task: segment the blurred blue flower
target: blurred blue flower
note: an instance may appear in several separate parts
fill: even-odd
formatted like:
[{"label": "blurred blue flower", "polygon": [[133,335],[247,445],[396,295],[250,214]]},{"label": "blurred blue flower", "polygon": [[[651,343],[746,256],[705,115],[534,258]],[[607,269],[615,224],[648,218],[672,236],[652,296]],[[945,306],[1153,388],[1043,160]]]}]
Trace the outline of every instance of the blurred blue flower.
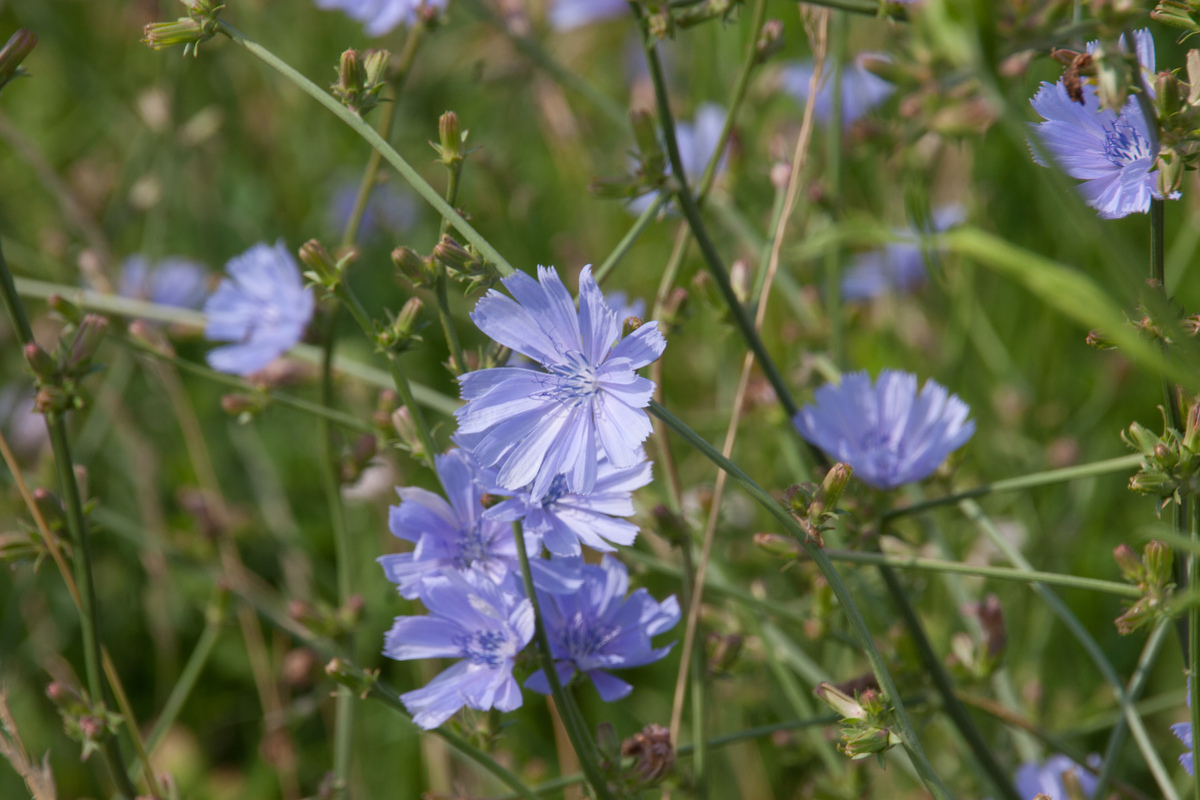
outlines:
[{"label": "blurred blue flower", "polygon": [[417,725],[427,730],[438,727],[465,705],[480,710],[512,711],[522,704],[520,687],[512,675],[514,657],[530,642],[534,632],[534,614],[529,600],[503,590],[481,574],[469,572],[463,574],[453,573],[427,578],[421,583],[419,597],[430,613],[426,616],[397,617],[385,640],[384,654],[392,659],[456,658],[463,659],[441,673],[423,688],[405,693],[400,697]]},{"label": "blurred blue flower", "polygon": [[223,279],[203,307],[207,318],[205,334],[209,340],[236,342],[232,345],[216,348],[208,353],[207,362],[216,370],[247,376],[260,370],[299,342],[314,311],[313,292],[304,286],[298,265],[281,238],[274,247],[259,243],[229,261],[225,267],[230,277]]},{"label": "blurred blue flower", "polygon": [[204,303],[207,296],[207,271],[204,266],[184,258],[165,258],[153,266],[148,259],[139,255],[128,257],[123,263],[117,292],[124,297],[152,302],[157,304],[198,310]]},{"label": "blurred blue flower", "polygon": [[366,35],[377,37],[387,34],[400,24],[412,25],[418,21],[418,14],[424,9],[445,10],[448,0],[315,0],[317,8],[328,10],[341,10],[348,16],[364,24]]},{"label": "blurred blue flower", "polygon": [[581,544],[602,552],[614,551],[613,544],[631,545],[639,532],[638,526],[620,517],[631,517],[635,511],[631,493],[652,481],[652,466],[648,460],[629,468],[617,469],[605,458],[598,464],[595,484],[590,493],[582,494],[570,492],[564,475],[559,475],[553,480],[547,494],[536,500],[525,490],[489,509],[484,515],[500,520],[522,520],[522,528],[527,534],[536,534],[553,555],[567,557],[581,555]]},{"label": "blurred blue flower", "polygon": [[[867,300],[893,292],[907,292],[922,284],[926,278],[925,255],[919,243],[919,235],[913,228],[895,231],[901,240],[887,244],[884,249],[865,252],[855,256],[841,283],[842,298],[849,301]],[[929,227],[934,232],[942,232],[965,221],[965,211],[959,204],[940,207],[933,212]]]},{"label": "blurred blue flower", "polygon": [[[417,545],[412,552],[384,555],[378,559],[388,579],[397,584],[400,595],[411,600],[419,595],[420,581],[426,577],[471,571],[484,575],[495,583],[508,585],[515,592],[520,585],[521,573],[512,525],[484,513],[483,495],[494,481],[494,471],[480,469],[476,461],[465,450],[455,449],[435,458],[436,471],[449,502],[433,492],[415,487],[397,488],[402,503],[389,509],[389,528],[393,535]],[[524,535],[536,584],[551,590],[571,591],[578,588],[577,567],[561,560],[547,561],[539,558],[543,544],[538,532],[526,529]]]},{"label": "blurred blue flower", "polygon": [[837,461],[847,463],[853,468],[855,476],[874,488],[891,489],[906,483],[922,480],[932,474],[951,452],[965,444],[974,433],[975,423],[967,419],[969,407],[933,380],[927,380],[918,396],[916,375],[884,369],[874,385],[866,371],[846,374],[839,385],[828,384],[815,391],[816,405],[806,405],[792,419],[801,435]]},{"label": "blurred blue flower", "polygon": [[644,299],[640,298],[629,299],[627,293],[621,290],[615,290],[604,294],[605,301],[614,312],[619,325],[623,324],[625,320],[631,317],[644,321],[646,310],[646,304]]},{"label": "blurred blue flower", "polygon": [[[1025,800],[1031,800],[1039,794],[1045,794],[1053,800],[1071,800],[1064,784],[1064,775],[1072,771],[1085,797],[1092,797],[1099,779],[1091,772],[1064,755],[1057,754],[1048,758],[1043,764],[1027,763],[1018,769],[1014,778],[1018,794]],[[1092,756],[1088,761],[1099,761],[1098,757]]]},{"label": "blurred blue flower", "polygon": [[[418,217],[418,206],[411,195],[398,189],[391,183],[375,185],[370,195],[359,224],[359,240],[364,241],[379,233],[401,234],[411,229]],[[329,223],[340,232],[345,228],[353,211],[358,191],[358,184],[356,180],[349,179],[338,183],[333,193],[329,208]]]},{"label": "blurred blue flower", "polygon": [[635,372],[659,357],[667,345],[655,322],[648,322],[623,339],[616,315],[605,301],[588,266],[580,274],[579,309],[553,268],[538,267],[538,281],[520,271],[502,280],[515,300],[493,289],[480,300],[471,316],[480,329],[497,342],[540,363],[542,370],[517,365],[469,372],[459,378],[464,405],[456,413],[462,434],[471,438],[473,454],[486,466],[498,468],[497,484],[510,490],[527,490],[535,500],[547,495],[556,477],[564,474],[571,493],[590,493],[596,483],[599,462],[604,454],[616,469],[632,468],[642,460],[641,444],[652,430],[645,408],[653,395],[654,383]]},{"label": "blurred blue flower", "polygon": [[[552,594],[539,592],[539,604],[560,680],[565,684],[577,670],[586,674],[592,681],[603,700],[610,702],[626,697],[634,687],[604,671],[609,669],[641,666],[666,657],[672,645],[654,649],[650,638],[674,627],[680,618],[680,609],[674,595],[658,603],[643,588],[628,596],[628,574],[624,564],[606,555],[600,565],[583,565],[584,585],[574,594]],[[543,694],[550,694],[550,685],[543,670],[538,670],[525,681],[525,687]]]},{"label": "blurred blue flower", "polygon": [[[1170,729],[1188,750],[1179,756],[1180,763],[1190,775],[1194,774],[1194,747],[1191,723],[1187,722],[1173,724]],[[1186,698],[1189,709],[1191,706],[1191,700],[1190,677],[1187,686]]]},{"label": "blurred blue flower", "polygon": [[[1130,97],[1119,114],[1101,107],[1095,86],[1085,78],[1082,88],[1084,103],[1072,101],[1061,79],[1053,85],[1044,82],[1030,103],[1045,122],[1031,123],[1040,145],[1032,147],[1034,161],[1047,166],[1041,147],[1068,176],[1084,181],[1078,187],[1086,203],[1097,210],[1101,218],[1111,219],[1148,211],[1151,197],[1158,198],[1157,185],[1156,154],[1152,151],[1150,130],[1136,97]],[[1148,29],[1135,31],[1136,50],[1149,84],[1153,85],[1155,58],[1153,38]],[[1097,43],[1087,45],[1090,53]]]},{"label": "blurred blue flower", "polygon": [[554,0],[548,18],[552,27],[559,31],[566,31],[602,20],[626,15],[629,11],[628,0]]},{"label": "blurred blue flower", "polygon": [[[686,179],[691,185],[702,176],[719,143],[726,117],[726,110],[716,103],[704,103],[697,109],[694,123],[683,121],[677,122],[675,126],[678,148]],[[656,191],[632,199],[625,207],[633,214],[640,215],[650,206],[657,195]],[[723,153],[717,166],[715,175],[719,177],[727,165],[727,154]],[[668,162],[666,172],[671,175],[671,166]]]},{"label": "blurred blue flower", "polygon": [[[885,100],[894,92],[894,85],[863,67],[865,57],[885,58],[877,54],[865,53],[855,58],[853,62],[844,67],[841,76],[841,112],[843,126],[849,126]],[[807,101],[814,66],[812,61],[791,62],[783,68],[780,78],[780,88],[803,104]],[[833,112],[833,87],[832,72],[827,68],[822,78],[813,110],[815,119],[822,123],[827,122]]]}]

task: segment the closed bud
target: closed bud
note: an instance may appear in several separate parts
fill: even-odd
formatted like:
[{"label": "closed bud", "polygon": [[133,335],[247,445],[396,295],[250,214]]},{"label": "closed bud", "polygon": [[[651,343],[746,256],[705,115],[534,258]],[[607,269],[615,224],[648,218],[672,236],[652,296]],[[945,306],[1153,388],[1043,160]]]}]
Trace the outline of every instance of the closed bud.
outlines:
[{"label": "closed bud", "polygon": [[1151,540],[1144,548],[1143,554],[1146,576],[1152,586],[1164,587],[1173,582],[1173,552],[1164,542],[1157,540]]},{"label": "closed bud", "polygon": [[21,65],[34,49],[38,41],[38,37],[30,31],[22,28],[14,33],[0,50],[0,89],[15,78],[22,76],[26,71]]},{"label": "closed bud", "polygon": [[1154,100],[1161,119],[1179,112],[1182,108],[1181,86],[1179,81],[1173,73],[1168,71],[1162,71],[1157,74],[1154,83],[1155,93]]},{"label": "closed bud", "polygon": [[622,743],[614,727],[611,722],[605,721],[598,724],[596,740],[602,768],[607,772],[619,768],[621,760],[621,751]]},{"label": "closed bud", "polygon": [[1132,548],[1125,544],[1120,544],[1114,550],[1113,555],[1116,562],[1123,575],[1129,582],[1137,584],[1142,582],[1145,578],[1144,565]]},{"label": "closed bud", "polygon": [[830,514],[835,511],[842,495],[852,476],[854,470],[848,464],[838,463],[833,465],[825,477],[821,486],[813,496],[809,511],[810,517],[814,517],[822,514]]},{"label": "closed bud", "polygon": [[342,52],[339,63],[338,72],[338,80],[334,87],[334,92],[340,98],[352,98],[363,91],[366,81],[366,77],[360,53],[352,48]]},{"label": "closed bud", "polygon": [[1164,196],[1169,196],[1178,191],[1182,183],[1185,170],[1184,160],[1179,153],[1172,148],[1162,148],[1157,158],[1157,188],[1159,193]]},{"label": "closed bud", "polygon": [[410,248],[406,247],[397,247],[391,254],[392,260],[398,271],[411,283],[415,286],[421,286],[430,285],[434,280],[432,266],[429,260],[423,258]]},{"label": "closed bud", "polygon": [[415,458],[421,459],[427,456],[416,426],[411,413],[407,406],[401,406],[392,415],[392,424],[400,441]]},{"label": "closed bud", "polygon": [[341,277],[338,265],[322,244],[317,239],[312,239],[301,246],[298,253],[300,261],[309,269],[304,275],[314,282],[332,288],[336,286]]},{"label": "closed bud", "polygon": [[637,317],[627,317],[622,323],[622,337],[626,337],[629,336],[642,326],[643,320]]},{"label": "closed bud", "polygon": [[24,346],[24,354],[26,362],[37,377],[42,380],[50,380],[57,374],[58,366],[53,357],[35,343],[31,342]]},{"label": "closed bud", "polygon": [[232,393],[224,395],[221,399],[220,404],[223,411],[231,416],[238,417],[242,422],[263,410],[263,402],[259,396]]},{"label": "closed bud", "polygon": [[1197,20],[1191,3],[1178,0],[1160,0],[1154,10],[1149,13],[1152,18],[1166,25],[1186,30],[1193,33],[1200,32],[1200,24]]},{"label": "closed bud", "polygon": [[769,19],[763,26],[756,44],[756,56],[759,63],[764,62],[782,49],[784,45],[784,27],[782,21],[777,19]]},{"label": "closed bud", "polygon": [[385,84],[385,77],[390,56],[386,50],[369,50],[362,53],[351,49],[343,52],[339,62],[338,79],[331,87],[331,93],[348,108],[361,116],[366,114],[377,105],[379,95]]},{"label": "closed bud", "polygon": [[142,41],[152,49],[159,50],[179,45],[190,46],[200,43],[205,39],[203,24],[197,20],[189,18],[180,18],[173,22],[159,22],[147,24],[144,28],[144,36]]},{"label": "closed bud", "polygon": [[1188,51],[1186,58],[1186,63],[1188,76],[1189,90],[1187,101],[1189,105],[1194,107],[1200,104],[1200,50],[1193,49]]},{"label": "closed bud", "polygon": [[417,297],[412,297],[405,304],[399,313],[392,318],[389,324],[378,336],[378,345],[386,351],[400,351],[410,346],[413,341],[420,341],[420,336],[416,335],[421,326],[419,322],[419,315],[423,308],[423,301]]},{"label": "closed bud", "polygon": [[809,513],[809,506],[814,494],[814,485],[810,483],[798,484],[789,487],[785,493],[785,503],[794,515],[802,517],[807,517]]},{"label": "closed bud", "polygon": [[433,257],[449,269],[456,272],[470,272],[479,267],[479,262],[476,257],[448,234],[444,234],[438,244],[433,251]]},{"label": "closed bud", "polygon": [[800,544],[793,538],[779,534],[766,532],[759,532],[754,534],[753,539],[754,544],[772,555],[784,557],[797,557],[801,550]]},{"label": "closed bud", "polygon": [[107,318],[94,314],[87,314],[79,324],[71,345],[65,369],[68,373],[78,373],[87,369],[106,333],[109,325]]},{"label": "closed bud", "polygon": [[386,82],[391,59],[391,53],[385,49],[367,49],[364,54],[364,61],[365,82],[368,87],[382,87]]},{"label": "closed bud", "polygon": [[77,324],[83,319],[84,313],[77,305],[65,299],[62,295],[56,293],[50,295],[47,301],[48,307],[66,321],[73,324]]},{"label": "closed bud", "polygon": [[901,738],[887,727],[869,727],[860,729],[849,729],[843,730],[843,742],[841,747],[844,753],[853,760],[858,760],[873,755],[879,755],[902,742]]},{"label": "closed bud", "polygon": [[821,682],[813,690],[814,694],[822,701],[845,719],[854,720],[866,719],[867,713],[859,701],[843,692],[833,685],[827,682]]},{"label": "closed bud", "polygon": [[439,134],[440,146],[439,150],[443,164],[451,168],[457,167],[463,161],[463,151],[462,146],[465,141],[466,135],[461,129],[460,122],[457,114],[452,111],[447,111],[439,119]]}]

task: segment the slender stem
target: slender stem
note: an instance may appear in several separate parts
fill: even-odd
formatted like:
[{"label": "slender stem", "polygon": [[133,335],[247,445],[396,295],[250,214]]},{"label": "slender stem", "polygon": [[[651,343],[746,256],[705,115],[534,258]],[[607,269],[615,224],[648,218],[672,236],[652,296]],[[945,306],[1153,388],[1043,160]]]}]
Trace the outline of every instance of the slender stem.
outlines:
[{"label": "slender stem", "polygon": [[921,659],[943,701],[943,708],[992,783],[994,789],[1009,800],[1025,800],[1017,791],[1007,772],[996,760],[990,747],[960,701],[955,694],[955,688],[940,659],[934,651],[918,616],[895,573],[890,567],[880,564],[879,571],[896,607],[904,620]]},{"label": "slender stem", "polygon": [[591,739],[586,729],[580,729],[580,719],[560,681],[543,621],[533,580],[523,533],[519,522],[513,522],[513,535],[521,568],[524,589],[533,609],[535,621],[535,634],[541,665],[550,687],[555,704],[562,714],[563,721],[584,773],[598,800],[615,800],[600,769]]},{"label": "slender stem", "polygon": [[[654,38],[643,31],[643,47],[655,91],[660,121],[676,187],[675,195],[704,258],[705,264],[727,305],[735,323],[750,348],[754,352],[765,375],[771,384],[790,418],[799,411],[790,390],[754,328],[745,308],[738,299],[730,283],[728,273],[702,219],[699,208],[688,186],[678,144],[663,73]],[[634,2],[631,7],[641,21],[642,7]]]},{"label": "slender stem", "polygon": [[942,506],[959,504],[963,501],[997,493],[1013,492],[1083,478],[1093,477],[1136,469],[1141,464],[1142,455],[1135,454],[1082,465],[1036,473],[986,484],[966,491],[891,509],[883,513],[882,518],[884,522],[900,517],[921,513]]},{"label": "slender stem", "polygon": [[421,196],[440,214],[451,221],[451,225],[469,242],[475,245],[481,255],[493,264],[503,277],[516,271],[493,246],[444,200],[442,196],[393,148],[357,115],[347,109],[328,93],[261,45],[249,39],[225,20],[219,20],[220,31],[320,103],[357,133],[382,155]]},{"label": "slender stem", "polygon": [[[1193,737],[1200,731],[1200,678],[1197,674],[1196,664],[1200,664],[1200,605],[1192,604],[1188,612],[1188,646],[1190,670],[1189,692],[1191,709],[1190,714]],[[1200,585],[1200,556],[1194,548],[1187,555],[1188,586],[1192,589]],[[1200,545],[1200,504],[1194,496],[1190,501],[1192,513],[1188,517],[1191,542]],[[1195,799],[1200,800],[1200,776],[1194,768],[1192,785]],[[1193,755],[1196,750],[1193,744]]]},{"label": "slender stem", "polygon": [[[465,358],[450,309],[448,291],[448,278],[446,265],[435,259],[435,292],[439,317],[450,354],[452,372],[456,375],[460,375],[468,371]],[[446,192],[446,200],[452,207],[456,202],[463,163],[460,159],[455,165],[448,167],[448,180]],[[448,231],[449,219],[443,218],[440,231],[443,235]]]},{"label": "slender stem", "polygon": [[[845,13],[833,12],[831,16],[831,37],[833,41],[832,72],[830,86],[830,114],[827,122],[826,141],[827,148],[826,179],[825,183],[835,225],[841,221],[841,151],[843,127],[842,88],[843,70],[847,41],[847,22]],[[831,359],[839,368],[843,366],[843,318],[841,296],[841,247],[835,242],[831,242],[825,254],[825,284],[826,303],[830,324],[829,350]]]},{"label": "slender stem", "polygon": [[1143,593],[1135,586],[1124,583],[1089,578],[1075,575],[982,565],[976,565],[936,559],[867,552],[826,549],[825,553],[831,561],[893,567],[897,568],[959,574],[1029,583],[1039,583],[1095,591],[1118,596],[1133,598],[1141,597]]},{"label": "slender stem", "polygon": [[922,747],[890,673],[861,612],[838,572],[824,552],[808,541],[805,533],[787,511],[737,465],[724,457],[710,444],[660,404],[652,400],[648,409],[709,460],[726,471],[766,510],[779,521],[787,532],[799,541],[825,577],[848,618],[855,637],[868,661],[885,698],[894,708],[899,735],[922,782],[936,800],[943,800],[951,796],[938,777]]},{"label": "slender stem", "polygon": [[125,729],[130,738],[137,756],[137,764],[141,766],[150,795],[157,800],[162,800],[164,794],[152,767],[145,743],[143,741],[139,724],[109,653],[105,648],[102,652],[102,665],[112,692],[125,724]]},{"label": "slender stem", "polygon": [[605,279],[630,250],[647,227],[654,221],[663,205],[669,200],[669,194],[662,192],[658,192],[644,211],[602,264],[595,270],[594,277],[598,284],[602,284]]}]

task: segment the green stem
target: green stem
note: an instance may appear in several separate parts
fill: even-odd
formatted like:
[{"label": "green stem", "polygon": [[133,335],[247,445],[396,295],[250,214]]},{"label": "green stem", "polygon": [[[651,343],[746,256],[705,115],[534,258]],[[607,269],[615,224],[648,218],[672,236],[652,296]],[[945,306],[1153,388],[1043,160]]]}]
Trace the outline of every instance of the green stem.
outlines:
[{"label": "green stem", "polygon": [[965,708],[955,693],[955,688],[940,659],[934,651],[918,616],[895,573],[889,566],[879,565],[879,571],[899,612],[907,627],[921,659],[943,701],[943,708],[992,783],[995,790],[1008,800],[1025,800],[1017,791],[1005,769],[996,761],[991,749]]},{"label": "green stem", "polygon": [[481,256],[492,263],[502,276],[510,275],[516,270],[489,242],[452,208],[434,188],[419,175],[413,167],[357,115],[344,107],[331,95],[261,45],[249,39],[225,20],[219,20],[219,29],[235,43],[244,48],[317,101],[345,123],[383,156],[394,169],[442,216],[449,219],[452,225],[467,241],[476,246]]},{"label": "green stem", "polygon": [[1066,574],[981,565],[975,565],[937,559],[868,552],[825,549],[825,553],[831,561],[873,565],[935,572],[950,573],[1030,583],[1039,583],[1100,592],[1123,597],[1138,598],[1143,594],[1135,585]]},{"label": "green stem", "polygon": [[[1135,708],[1131,702],[1124,686],[1115,669],[1091,634],[1060,598],[1047,586],[1034,582],[1031,587],[1048,606],[1081,645],[1113,690],[1124,717],[1160,789],[1167,800],[1178,800],[1176,792]],[[974,500],[967,499],[959,504],[964,514],[980,528],[1002,555],[1018,568],[1032,570],[1032,566],[1024,556],[1000,531]]]},{"label": "green stem", "polygon": [[548,637],[544,626],[534,585],[522,529],[519,522],[513,522],[513,531],[526,595],[532,605],[535,621],[535,634],[541,666],[550,686],[552,696],[559,710],[572,745],[575,750],[582,769],[598,800],[615,800],[609,788],[597,761],[593,744],[586,728],[581,728],[581,719],[577,714],[559,679]]},{"label": "green stem", "polygon": [[1136,454],[1055,470],[1046,471],[986,484],[966,491],[891,509],[883,513],[882,520],[886,522],[896,518],[920,513],[942,506],[959,504],[963,501],[997,493],[1013,492],[1082,478],[1093,477],[1136,469],[1141,463],[1143,456]]},{"label": "green stem", "polygon": [[[445,264],[435,260],[434,264],[436,272],[435,283],[435,291],[439,318],[450,354],[452,371],[456,376],[467,372],[466,362],[449,305],[447,270]],[[446,194],[446,200],[452,207],[456,202],[463,162],[459,160],[457,164],[448,168],[448,180]],[[448,218],[443,218],[440,231],[443,236],[448,232],[449,222]]]},{"label": "green stem", "polygon": [[595,270],[594,277],[598,284],[602,283],[609,274],[625,256],[648,226],[653,222],[662,206],[669,200],[669,195],[664,192],[658,192],[648,206],[602,264]]},{"label": "green stem", "polygon": [[[847,40],[847,27],[845,14],[834,12],[830,20],[830,37],[833,41],[831,85],[831,111],[827,124],[826,138],[827,152],[827,189],[835,226],[841,221],[841,148],[843,129],[842,87],[843,69]],[[841,297],[841,248],[837,243],[831,243],[825,254],[826,282],[825,286],[827,310],[830,322],[830,358],[840,369],[843,365],[843,319]]]},{"label": "green stem", "polygon": [[[1188,646],[1190,670],[1189,675],[1190,714],[1193,737],[1200,731],[1200,678],[1197,674],[1196,664],[1200,664],[1200,605],[1192,604],[1188,612]],[[1200,504],[1195,497],[1190,499],[1191,513],[1187,518],[1190,529],[1190,538],[1194,544],[1200,544]],[[1189,552],[1187,560],[1188,586],[1193,589],[1200,584],[1200,556],[1194,549]],[[1200,800],[1200,776],[1194,768],[1192,785],[1195,799]],[[1193,743],[1193,755],[1196,750]]]},{"label": "green stem", "polygon": [[896,716],[898,732],[922,782],[936,800],[943,800],[951,796],[936,774],[920,743],[891,675],[860,610],[838,572],[823,550],[809,542],[806,534],[788,512],[738,466],[722,456],[720,452],[660,404],[652,400],[648,409],[714,464],[727,472],[766,510],[777,519],[788,533],[798,540],[826,578],[849,621],[855,637],[868,661],[886,701],[892,704]]},{"label": "green stem", "polygon": [[[706,800],[708,787],[709,763],[706,742],[706,716],[704,707],[705,689],[703,674],[706,667],[702,657],[703,647],[693,647],[688,666],[690,677],[690,687],[692,703],[692,737],[695,744],[695,750],[693,762],[694,788],[697,800]],[[694,577],[696,572],[692,556],[692,543],[690,537],[684,537],[680,542],[682,563],[681,578],[681,592],[683,599],[683,614],[689,616],[692,604],[701,600],[695,593]]]}]

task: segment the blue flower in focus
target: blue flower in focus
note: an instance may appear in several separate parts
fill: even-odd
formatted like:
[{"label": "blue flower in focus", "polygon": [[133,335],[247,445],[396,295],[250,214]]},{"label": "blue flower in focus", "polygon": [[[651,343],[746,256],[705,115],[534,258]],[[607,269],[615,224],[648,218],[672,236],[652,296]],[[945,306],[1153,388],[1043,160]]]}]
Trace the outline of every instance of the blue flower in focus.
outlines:
[{"label": "blue flower in focus", "polygon": [[[455,573],[476,572],[519,593],[521,573],[512,525],[484,513],[483,495],[495,477],[490,470],[482,470],[470,455],[459,448],[435,457],[436,470],[449,502],[433,492],[415,487],[397,488],[402,503],[389,509],[389,528],[393,535],[417,545],[412,552],[384,555],[378,559],[388,579],[397,584],[400,595],[411,600],[418,597],[422,578]],[[546,589],[570,591],[579,587],[579,578],[570,576],[571,566],[561,560],[548,561],[537,558],[542,548],[541,537],[535,532],[525,528],[524,537],[536,583]]]},{"label": "blue flower in focus", "polygon": [[579,309],[553,268],[538,267],[538,280],[518,271],[502,281],[515,300],[493,289],[479,301],[471,317],[482,331],[497,342],[539,363],[542,369],[511,365],[468,373],[459,378],[464,405],[456,412],[460,434],[470,438],[474,456],[485,466],[498,468],[497,483],[508,490],[526,490],[534,500],[545,497],[558,475],[565,475],[568,490],[581,495],[592,491],[597,481],[598,465],[605,454],[615,469],[630,469],[642,460],[641,444],[652,430],[645,408],[653,395],[654,383],[635,372],[659,357],[667,345],[655,322],[648,322],[623,339],[615,312],[608,306],[588,267],[580,275]]},{"label": "blue flower in focus", "polygon": [[205,334],[209,340],[236,343],[214,349],[207,354],[208,365],[219,371],[247,375],[259,371],[299,342],[314,311],[313,292],[304,286],[299,267],[281,239],[274,248],[260,242],[225,265],[230,277],[224,279],[203,306],[207,319]]},{"label": "blue flower in focus", "polygon": [[[676,123],[675,129],[680,158],[687,181],[691,184],[700,179],[717,148],[726,118],[726,110],[716,103],[704,103],[697,109],[694,123],[683,121]],[[630,212],[639,215],[649,207],[657,195],[656,190],[632,200],[625,206]],[[718,177],[725,169],[727,162],[726,154],[722,154],[715,173]],[[666,172],[671,174],[671,166],[668,162]]]},{"label": "blue flower in focus", "polygon": [[[1099,779],[1091,772],[1064,755],[1058,754],[1050,757],[1043,764],[1029,763],[1020,767],[1015,774],[1015,787],[1019,795],[1026,800],[1031,800],[1039,794],[1045,794],[1053,800],[1071,800],[1064,784],[1064,775],[1072,771],[1085,797],[1092,797]],[[1092,755],[1088,763],[1095,761],[1098,768],[1098,757]]]},{"label": "blue flower in focus", "polygon": [[124,297],[152,302],[156,304],[198,310],[204,303],[207,296],[207,271],[201,264],[182,258],[167,258],[152,266],[148,259],[136,254],[123,262],[118,288],[119,294]]},{"label": "blue flower in focus", "polygon": [[[360,221],[358,238],[364,241],[379,233],[399,234],[410,230],[417,220],[418,208],[412,196],[399,190],[392,183],[384,183],[373,187]],[[358,193],[357,181],[348,180],[339,183],[333,192],[328,211],[329,223],[340,232],[345,228],[353,211]]]},{"label": "blue flower in focus", "polygon": [[[1136,97],[1130,97],[1119,114],[1101,107],[1095,86],[1086,79],[1082,86],[1083,104],[1072,101],[1061,79],[1055,84],[1044,83],[1031,101],[1033,108],[1047,121],[1031,124],[1040,145],[1067,175],[1083,181],[1078,187],[1086,203],[1097,210],[1101,218],[1111,219],[1148,211],[1151,197],[1157,198],[1157,173],[1149,128]],[[1147,28],[1135,32],[1136,50],[1149,84],[1153,84],[1155,58],[1153,38]],[[1034,160],[1040,165],[1047,166],[1039,147],[1032,147]],[[1096,45],[1094,41],[1087,46],[1090,53]]]},{"label": "blue flower in focus", "polygon": [[[865,57],[883,58],[875,54],[861,54],[852,63],[843,68],[841,76],[841,114],[843,126],[849,126],[887,99],[894,92],[894,85],[868,70],[863,66]],[[784,67],[780,77],[781,89],[802,103],[807,102],[814,66],[811,61],[791,63]],[[832,72],[827,68],[822,77],[813,109],[815,119],[823,123],[827,122],[833,113],[833,87]]]},{"label": "blue flower in focus", "polygon": [[392,659],[457,658],[462,660],[441,673],[423,688],[405,693],[400,698],[419,726],[427,730],[438,727],[465,705],[480,710],[512,711],[522,704],[520,687],[512,675],[514,657],[530,642],[534,632],[534,614],[529,600],[503,590],[481,574],[468,572],[464,574],[454,573],[427,578],[421,583],[419,597],[430,613],[426,616],[398,617],[385,638],[384,654]]},{"label": "blue flower in focus", "polygon": [[340,10],[353,19],[364,24],[365,34],[375,37],[383,36],[402,23],[410,26],[418,21],[418,14],[425,9],[445,10],[448,0],[316,0],[316,7],[326,10]]},{"label": "blue flower in focus", "polygon": [[626,469],[614,468],[606,458],[598,464],[596,481],[590,493],[580,494],[569,491],[565,476],[557,476],[544,496],[536,500],[527,492],[518,492],[515,496],[492,507],[484,515],[500,520],[522,520],[522,528],[527,534],[536,534],[550,552],[556,556],[571,557],[581,555],[581,544],[602,552],[614,551],[614,544],[631,545],[639,532],[639,527],[621,517],[633,516],[634,509],[631,492],[648,484],[652,479],[652,466],[648,460]]},{"label": "blue flower in focus", "polygon": [[619,290],[604,293],[604,300],[614,312],[619,325],[623,325],[624,321],[631,317],[644,320],[646,311],[646,302],[641,298],[634,298],[630,301],[626,292]]},{"label": "blue flower in focus", "polygon": [[[907,292],[922,284],[926,277],[925,254],[920,245],[918,232],[911,229],[896,231],[901,240],[887,244],[883,249],[862,253],[856,256],[841,282],[841,292],[843,299],[850,301],[867,300],[894,292]],[[939,207],[933,212],[930,227],[933,232],[942,232],[965,221],[965,211],[960,205]]]},{"label": "blue flower in focus", "polygon": [[963,401],[932,380],[928,380],[918,396],[916,375],[892,370],[883,370],[874,385],[865,370],[844,375],[839,385],[828,384],[815,391],[816,405],[806,405],[792,420],[801,435],[837,461],[850,464],[857,478],[877,489],[891,489],[907,483],[921,480],[932,474],[951,452],[965,444],[974,433],[974,421],[968,420],[969,408]]},{"label": "blue flower in focus", "polygon": [[[583,565],[584,586],[573,594],[552,594],[539,592],[539,604],[560,681],[566,683],[577,670],[586,674],[592,681],[603,700],[610,702],[626,697],[633,689],[631,685],[609,674],[606,670],[640,666],[659,660],[667,655],[672,647],[652,648],[651,638],[674,627],[680,618],[680,609],[674,595],[659,603],[643,588],[628,596],[628,573],[622,563],[606,555],[600,565]],[[539,669],[525,681],[525,687],[543,694],[550,694],[550,685],[543,671]]]},{"label": "blue flower in focus", "polygon": [[567,31],[602,20],[623,16],[629,12],[628,0],[554,0],[548,18],[551,25],[556,31]]}]

